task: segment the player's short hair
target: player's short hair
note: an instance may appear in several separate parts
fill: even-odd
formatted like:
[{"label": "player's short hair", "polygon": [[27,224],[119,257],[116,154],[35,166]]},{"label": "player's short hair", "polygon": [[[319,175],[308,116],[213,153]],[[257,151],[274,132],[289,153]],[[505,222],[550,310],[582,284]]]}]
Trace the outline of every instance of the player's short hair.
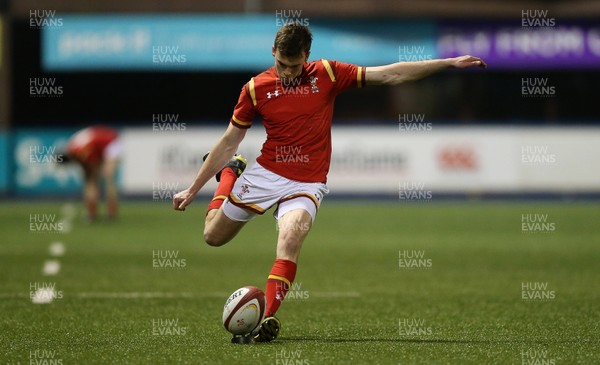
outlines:
[{"label": "player's short hair", "polygon": [[310,30],[307,26],[288,23],[280,28],[276,34],[274,44],[274,48],[280,52],[284,57],[298,57],[302,55],[302,52],[308,54],[310,50],[312,42],[312,34]]}]

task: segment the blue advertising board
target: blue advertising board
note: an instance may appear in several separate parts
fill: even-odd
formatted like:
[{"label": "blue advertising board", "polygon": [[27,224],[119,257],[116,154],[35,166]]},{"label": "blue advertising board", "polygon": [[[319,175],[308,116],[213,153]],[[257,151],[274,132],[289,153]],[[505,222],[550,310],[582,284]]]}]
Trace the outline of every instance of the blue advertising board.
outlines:
[{"label": "blue advertising board", "polygon": [[80,193],[82,186],[82,175],[79,167],[73,164],[63,165],[59,163],[61,159],[61,153],[73,131],[69,130],[18,130],[14,135],[14,166],[15,170],[14,185],[16,194],[21,196],[38,195],[65,194]]},{"label": "blue advertising board", "polygon": [[9,187],[10,171],[10,167],[9,163],[10,159],[9,147],[9,135],[6,133],[0,133],[0,192],[6,192]]},{"label": "blue advertising board", "polygon": [[491,67],[509,69],[547,68],[600,68],[600,22],[591,20],[581,21],[576,20],[562,21],[536,14],[532,15],[525,14],[517,21],[513,19],[491,21],[303,18],[301,11],[283,11],[270,15],[63,15],[56,26],[42,27],[42,66],[48,71],[113,70],[120,71],[135,70],[178,71],[201,70],[228,71],[234,70],[259,71],[273,65],[273,60],[270,52],[277,29],[288,22],[298,22],[310,26],[314,36],[310,60],[325,58],[367,66],[381,65],[401,61],[419,60],[473,54],[488,60]]},{"label": "blue advertising board", "polygon": [[178,71],[193,70],[262,70],[274,64],[271,51],[276,30],[288,21],[299,21],[310,26],[314,36],[310,59],[327,58],[366,66],[392,63],[407,55],[418,46],[419,57],[432,58],[437,57],[434,22],[428,21],[362,20],[341,20],[302,18],[300,14],[269,15],[63,15],[60,26],[42,28],[42,65],[46,71],[113,70],[121,71],[134,70]]}]

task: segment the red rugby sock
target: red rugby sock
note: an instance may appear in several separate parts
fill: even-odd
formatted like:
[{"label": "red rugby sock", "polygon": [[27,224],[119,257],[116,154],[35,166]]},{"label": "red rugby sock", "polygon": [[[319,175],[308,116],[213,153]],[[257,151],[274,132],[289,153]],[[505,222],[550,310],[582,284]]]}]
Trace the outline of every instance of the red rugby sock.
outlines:
[{"label": "red rugby sock", "polygon": [[297,267],[296,263],[283,259],[276,259],[267,281],[266,288],[266,298],[267,302],[266,307],[266,317],[272,316],[276,313],[292,284],[295,278]]},{"label": "red rugby sock", "polygon": [[112,219],[116,218],[118,214],[118,200],[114,198],[108,198],[107,205],[108,213],[108,217]]},{"label": "red rugby sock", "polygon": [[88,219],[93,220],[97,219],[97,203],[95,199],[87,199],[86,197],[86,203],[87,213]]},{"label": "red rugby sock", "polygon": [[207,213],[213,209],[217,209],[221,207],[224,201],[233,189],[234,184],[238,177],[234,171],[230,168],[224,168],[221,172],[220,182],[216,190],[212,201],[208,204]]}]

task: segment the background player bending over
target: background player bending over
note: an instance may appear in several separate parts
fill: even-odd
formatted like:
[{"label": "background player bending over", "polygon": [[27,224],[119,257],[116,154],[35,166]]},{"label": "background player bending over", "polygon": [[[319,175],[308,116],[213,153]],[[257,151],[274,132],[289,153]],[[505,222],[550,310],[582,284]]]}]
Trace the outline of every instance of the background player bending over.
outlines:
[{"label": "background player bending over", "polygon": [[96,219],[98,215],[97,211],[100,198],[100,184],[104,182],[107,206],[107,214],[109,219],[116,219],[118,211],[118,193],[116,183],[116,172],[121,152],[120,144],[117,131],[113,128],[102,126],[92,126],[76,132],[68,141],[65,161],[75,161],[82,167],[84,175],[84,187],[83,194],[86,207],[88,220],[92,221]]},{"label": "background player bending over", "polygon": [[[483,60],[471,56],[414,62],[404,62],[375,67],[365,67],[329,60],[308,61],[313,36],[307,26],[288,24],[278,30],[272,50],[275,66],[252,78],[243,87],[228,128],[215,145],[190,187],[174,196],[173,205],[175,210],[185,210],[208,180],[217,173],[220,181],[213,199],[209,204],[205,222],[204,239],[210,246],[220,246],[231,240],[250,219],[276,205],[274,214],[279,226],[275,261],[268,277],[266,286],[267,310],[266,317],[254,333],[255,341],[271,341],[279,334],[280,322],[274,316],[295,278],[297,262],[301,247],[313,223],[322,199],[328,192],[326,184],[331,154],[331,124],[335,97],[343,91],[368,85],[395,85],[423,78],[436,72],[449,68],[487,67]],[[260,115],[268,135],[256,163],[243,173],[246,164],[242,156],[233,156],[256,115]]]}]

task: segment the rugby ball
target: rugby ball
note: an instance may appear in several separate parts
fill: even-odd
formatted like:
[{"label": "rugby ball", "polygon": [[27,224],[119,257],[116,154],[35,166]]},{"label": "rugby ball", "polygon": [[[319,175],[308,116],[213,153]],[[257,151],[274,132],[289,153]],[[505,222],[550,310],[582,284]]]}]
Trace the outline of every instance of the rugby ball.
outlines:
[{"label": "rugby ball", "polygon": [[245,286],[234,291],[229,297],[225,303],[223,310],[223,325],[229,332],[235,335],[245,335],[250,333],[260,324],[264,316],[266,308],[266,300],[264,292],[259,288],[252,286]]}]

